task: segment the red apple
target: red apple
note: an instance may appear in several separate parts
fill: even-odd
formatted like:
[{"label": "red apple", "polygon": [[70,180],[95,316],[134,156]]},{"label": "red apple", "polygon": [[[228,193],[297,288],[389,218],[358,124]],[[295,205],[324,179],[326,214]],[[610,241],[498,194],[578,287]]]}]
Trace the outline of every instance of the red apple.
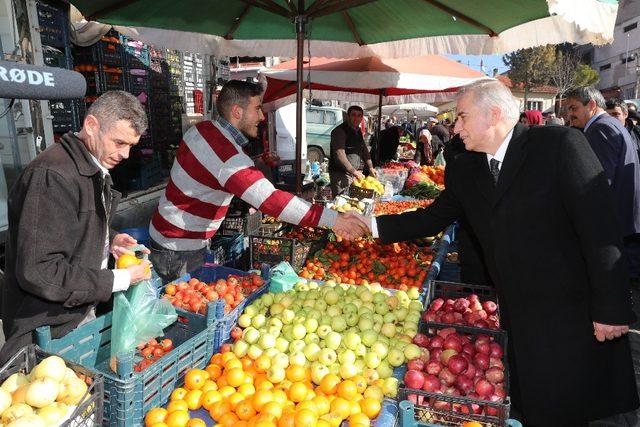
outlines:
[{"label": "red apple", "polygon": [[425,368],[425,372],[426,372],[431,375],[438,375],[442,368],[442,365],[437,361],[431,361],[426,364]]},{"label": "red apple", "polygon": [[463,345],[463,347],[462,352],[471,356],[473,356],[476,352],[476,351],[473,345],[469,343],[467,343]]},{"label": "red apple", "polygon": [[462,394],[466,396],[468,393],[474,389],[474,384],[472,380],[465,376],[460,376],[456,377],[456,381],[455,383],[456,387],[460,390]]},{"label": "red apple", "polygon": [[429,350],[440,348],[442,348],[444,343],[444,339],[443,338],[439,336],[435,336],[430,339],[429,344],[428,346]]},{"label": "red apple", "polygon": [[424,381],[423,390],[429,392],[436,392],[440,390],[441,388],[441,383],[438,377],[432,374],[429,374],[425,376]]},{"label": "red apple", "polygon": [[504,381],[505,376],[503,370],[499,368],[495,367],[491,367],[485,371],[485,378],[490,382],[494,384],[500,383]]},{"label": "red apple", "polygon": [[475,364],[477,368],[484,371],[490,367],[490,359],[488,355],[481,353],[476,353],[474,357],[474,364]]},{"label": "red apple", "polygon": [[429,341],[429,339],[425,334],[419,333],[414,336],[412,342],[415,344],[421,347],[428,347]]},{"label": "red apple", "polygon": [[483,309],[490,315],[497,311],[497,305],[495,302],[488,300],[489,301],[484,301],[482,304]]},{"label": "red apple", "polygon": [[423,360],[419,359],[415,359],[410,361],[407,363],[407,368],[408,370],[412,370],[423,371],[425,367],[425,363]]},{"label": "red apple", "polygon": [[467,299],[463,298],[458,298],[454,303],[454,309],[455,311],[460,313],[464,313],[467,308],[469,307],[470,303]]},{"label": "red apple", "polygon": [[475,386],[475,390],[481,398],[487,399],[493,394],[495,389],[494,385],[485,379],[481,379],[476,382]]},{"label": "red apple", "polygon": [[447,363],[447,367],[453,374],[458,375],[465,371],[468,366],[468,362],[462,356],[458,355],[454,355],[448,359]]},{"label": "red apple", "polygon": [[472,379],[476,376],[477,370],[474,364],[470,363],[469,362],[467,369],[464,371],[463,375],[469,378],[470,379]]},{"label": "red apple", "polygon": [[423,373],[419,371],[415,370],[408,370],[404,377],[404,382],[409,388],[416,389],[420,389],[423,387],[425,379]]},{"label": "red apple", "polygon": [[478,341],[476,340],[474,345],[476,352],[486,355],[490,355],[491,351],[490,345],[489,342],[482,341]]},{"label": "red apple", "polygon": [[[438,377],[443,384],[447,386],[451,386],[455,383],[456,377],[453,373],[446,368],[443,368],[438,375]],[[493,391],[492,387],[491,393],[489,393],[490,395]]]},{"label": "red apple", "polygon": [[434,300],[433,300],[429,307],[429,311],[437,312],[437,311],[441,309],[444,304],[444,300],[442,298],[438,298]]},{"label": "red apple", "polygon": [[493,341],[490,345],[490,356],[496,358],[500,359],[503,357],[504,353],[502,348],[501,345]]},{"label": "red apple", "polygon": [[444,342],[443,347],[445,350],[448,349],[452,349],[454,350],[458,353],[462,351],[462,344],[460,338],[456,335],[451,335],[447,336]]}]

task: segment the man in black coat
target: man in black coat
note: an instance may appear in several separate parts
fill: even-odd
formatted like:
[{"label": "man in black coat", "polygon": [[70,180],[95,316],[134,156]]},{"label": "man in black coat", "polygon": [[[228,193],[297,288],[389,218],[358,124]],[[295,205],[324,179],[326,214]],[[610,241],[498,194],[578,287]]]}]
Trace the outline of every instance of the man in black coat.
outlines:
[{"label": "man in black coat", "polygon": [[[631,280],[635,283],[640,283],[640,161],[638,157],[637,145],[630,134],[624,126],[624,121],[627,111],[623,110],[623,117],[615,118],[604,111],[605,106],[609,111],[611,104],[606,104],[600,92],[592,86],[578,88],[568,93],[566,104],[572,123],[583,130],[588,141],[603,167],[605,174],[613,192],[618,217],[622,227],[625,251],[630,267]],[[619,103],[612,111],[621,110],[623,103]]]},{"label": "man in black coat", "polygon": [[582,134],[578,130],[562,127],[526,127],[518,124],[518,107],[509,90],[498,81],[482,81],[461,89],[457,103],[458,119],[455,130],[463,140],[468,153],[460,154],[448,172],[446,188],[430,207],[401,215],[379,217],[372,222],[372,232],[385,244],[437,233],[456,219],[465,216],[480,242],[491,278],[498,292],[502,325],[508,332],[512,403],[527,426],[573,426],[636,409],[639,404],[627,332],[629,323],[633,321],[627,267],[624,259],[621,226],[613,210],[613,197],[601,165]]},{"label": "man in black coat", "polygon": [[6,342],[0,353],[0,365],[4,363],[21,348],[32,342],[32,332],[40,326],[51,325],[53,338],[58,338],[68,333],[80,324],[93,318],[96,304],[110,300],[112,292],[126,290],[131,284],[150,277],[148,261],[125,269],[107,270],[109,252],[115,256],[131,252],[125,249],[137,243],[130,235],[111,232],[109,225],[115,213],[120,195],[111,188],[109,170],[128,157],[130,148],[137,143],[147,127],[146,115],[139,101],[131,94],[121,91],[113,91],[102,95],[89,109],[81,131],[77,134],[70,132],[62,136],[61,140],[36,157],[22,172],[10,192],[8,202],[9,230],[6,251],[5,283],[2,289],[2,318]]}]

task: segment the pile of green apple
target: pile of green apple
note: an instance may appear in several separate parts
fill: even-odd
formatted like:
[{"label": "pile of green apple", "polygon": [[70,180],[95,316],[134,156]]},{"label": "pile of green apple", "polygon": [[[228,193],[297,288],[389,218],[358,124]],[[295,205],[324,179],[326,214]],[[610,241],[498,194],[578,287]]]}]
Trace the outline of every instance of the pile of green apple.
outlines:
[{"label": "pile of green apple", "polygon": [[285,370],[289,364],[303,365],[311,368],[313,382],[318,385],[325,375],[332,373],[346,379],[359,375],[363,376],[369,385],[379,379],[385,380],[385,395],[394,398],[397,391],[397,379],[392,377],[394,368],[420,356],[423,350],[411,342],[417,331],[423,306],[418,288],[392,293],[376,284],[355,286],[328,281],[321,286],[315,282],[308,283],[301,281],[290,291],[283,293],[266,293],[246,308],[238,321],[238,325],[243,328],[242,335],[233,345],[233,351],[239,358],[247,355],[254,361],[264,354],[272,361],[266,377],[274,379],[284,378]]}]

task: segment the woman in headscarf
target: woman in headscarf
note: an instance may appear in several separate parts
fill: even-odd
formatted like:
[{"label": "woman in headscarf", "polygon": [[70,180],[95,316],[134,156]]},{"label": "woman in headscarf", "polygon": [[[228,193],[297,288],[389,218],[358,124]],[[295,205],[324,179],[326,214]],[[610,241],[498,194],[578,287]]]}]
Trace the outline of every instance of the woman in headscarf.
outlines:
[{"label": "woman in headscarf", "polygon": [[540,111],[536,110],[528,110],[523,113],[526,117],[526,121],[522,123],[530,126],[537,125],[543,125],[543,121],[542,114]]}]

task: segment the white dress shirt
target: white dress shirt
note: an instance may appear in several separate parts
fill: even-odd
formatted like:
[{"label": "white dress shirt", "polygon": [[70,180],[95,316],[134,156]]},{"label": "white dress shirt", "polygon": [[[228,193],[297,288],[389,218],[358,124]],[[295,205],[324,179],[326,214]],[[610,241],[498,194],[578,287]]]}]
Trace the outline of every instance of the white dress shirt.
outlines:
[{"label": "white dress shirt", "polygon": [[[508,146],[513,134],[513,129],[511,129],[506,136],[494,155],[486,153],[487,159],[488,164],[491,159],[495,159],[499,162],[498,169],[501,170],[502,164],[506,155],[507,150]],[[372,217],[371,221],[371,230],[373,238],[378,238],[379,236],[377,222],[375,217]]]},{"label": "white dress shirt", "polygon": [[[115,269],[112,270],[114,277],[112,292],[124,291],[128,289],[130,285],[131,279],[130,272],[126,269]],[[109,228],[107,224],[107,229],[105,239],[105,244],[103,252],[103,257],[101,267],[101,269],[107,269],[108,261],[110,251],[109,238]],[[103,178],[110,173],[91,153],[89,153],[94,163],[100,168]],[[101,195],[104,204],[104,194]]]}]

